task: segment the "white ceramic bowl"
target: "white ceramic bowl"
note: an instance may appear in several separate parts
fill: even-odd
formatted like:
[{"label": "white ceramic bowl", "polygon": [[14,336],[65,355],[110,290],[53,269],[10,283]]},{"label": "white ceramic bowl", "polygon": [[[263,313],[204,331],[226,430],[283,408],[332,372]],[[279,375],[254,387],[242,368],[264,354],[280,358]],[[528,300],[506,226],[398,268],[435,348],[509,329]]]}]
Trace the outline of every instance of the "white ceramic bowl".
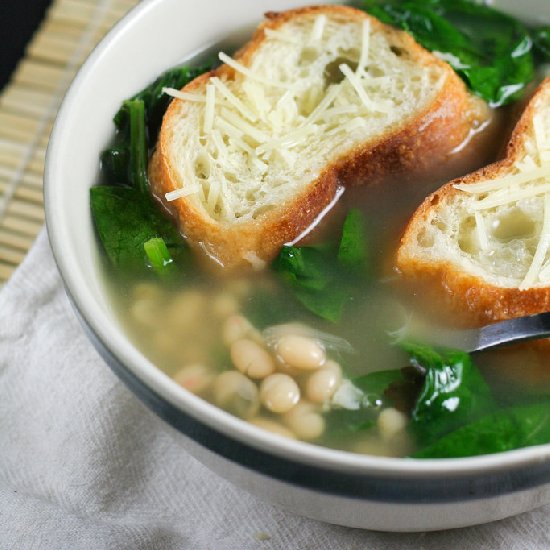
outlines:
[{"label": "white ceramic bowl", "polygon": [[[370,457],[327,449],[274,436],[232,416],[182,389],[146,359],[128,340],[110,304],[99,267],[98,252],[90,216],[88,191],[98,175],[98,154],[113,135],[112,117],[122,100],[136,92],[165,69],[230,36],[253,27],[265,11],[300,6],[304,0],[211,0],[201,3],[177,0],[145,0],[114,28],[87,60],[67,93],[52,134],[47,157],[45,192],[48,230],[54,254],[69,295],[93,342],[115,371],[144,402],[182,434],[180,439],[190,453],[216,472],[249,491],[297,513],[333,523],[389,531],[421,531],[472,525],[502,518],[550,502],[550,445],[476,458],[445,460],[419,460]],[[493,3],[521,14],[540,14],[532,18],[550,21],[550,4],[545,0],[526,0],[520,4],[511,0]]]}]

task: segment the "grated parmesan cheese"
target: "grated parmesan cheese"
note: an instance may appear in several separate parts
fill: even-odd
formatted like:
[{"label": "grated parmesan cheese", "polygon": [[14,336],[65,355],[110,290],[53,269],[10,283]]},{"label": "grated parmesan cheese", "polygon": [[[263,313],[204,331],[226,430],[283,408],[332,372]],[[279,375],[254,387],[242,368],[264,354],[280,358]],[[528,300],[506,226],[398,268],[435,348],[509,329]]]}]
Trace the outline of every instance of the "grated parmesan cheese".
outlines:
[{"label": "grated parmesan cheese", "polygon": [[200,102],[202,103],[207,102],[205,96],[199,94],[184,92],[173,88],[165,87],[162,88],[162,92],[172,97],[182,100],[193,102]]},{"label": "grated parmesan cheese", "polygon": [[172,191],[165,194],[165,199],[169,202],[188,196],[198,193],[200,190],[200,185],[194,185],[192,186],[188,186],[184,188],[180,188]]},{"label": "grated parmesan cheese", "polygon": [[288,89],[290,87],[287,85],[282,83],[269,80],[262,77],[256,74],[251,70],[240,63],[233,59],[223,52],[219,52],[219,59],[224,63],[232,68],[236,71],[253,80],[255,80],[267,86],[272,86],[272,87]]},{"label": "grated parmesan cheese", "polygon": [[226,108],[222,108],[221,115],[224,119],[242,132],[244,136],[247,136],[259,143],[263,143],[269,141],[270,137],[265,133],[250,124],[244,120],[235,113]]},{"label": "grated parmesan cheese", "polygon": [[381,102],[376,103],[371,100],[361,82],[361,79],[353,72],[349,66],[345,64],[341,64],[339,67],[341,71],[353,87],[359,98],[367,110],[376,112],[389,113],[392,107]]},{"label": "grated parmesan cheese", "polygon": [[475,211],[474,215],[476,224],[476,233],[481,250],[487,250],[489,246],[488,237],[483,217],[480,212]]},{"label": "grated parmesan cheese", "polygon": [[521,188],[516,190],[512,190],[503,196],[496,196],[492,197],[490,196],[478,202],[474,202],[471,207],[474,211],[479,210],[490,209],[499,206],[503,206],[510,203],[530,198],[550,192],[550,183],[545,184],[535,185],[529,187]]},{"label": "grated parmesan cheese", "polygon": [[369,46],[370,30],[370,20],[365,19],[362,25],[362,37],[361,52],[359,60],[356,71],[356,74],[363,73],[366,66],[368,62]]},{"label": "grated parmesan cheese", "polygon": [[319,42],[322,40],[324,29],[326,24],[327,18],[325,14],[322,14],[317,16],[315,20],[310,38],[310,43],[314,44]]},{"label": "grated parmesan cheese", "polygon": [[455,184],[453,187],[466,193],[471,194],[478,194],[485,193],[505,187],[518,186],[525,183],[548,177],[550,176],[550,165],[547,165],[528,172],[521,172],[505,177],[476,184]]},{"label": "grated parmesan cheese", "polygon": [[211,84],[206,84],[206,104],[204,114],[203,130],[205,134],[209,134],[212,131],[215,114],[216,99],[215,96],[215,87]]},{"label": "grated parmesan cheese", "polygon": [[525,290],[531,287],[538,280],[550,243],[550,194],[547,193],[544,198],[544,219],[540,237],[534,257],[530,267],[523,281],[519,286],[520,290]]},{"label": "grated parmesan cheese", "polygon": [[[390,44],[382,33],[373,34],[369,19],[351,24],[333,24],[330,15],[311,15],[305,25],[287,31],[265,28],[266,49],[276,48],[282,62],[265,63],[266,56],[259,56],[244,64],[220,51],[219,59],[234,70],[227,76],[211,76],[201,93],[164,89],[172,97],[203,105],[189,108],[189,114],[197,113],[195,121],[200,130],[189,150],[194,152],[194,158],[187,158],[184,148],[178,151],[181,178],[186,187],[169,192],[170,200],[196,193],[211,216],[219,221],[251,220],[257,211],[282,201],[322,166],[326,158],[349,145],[350,141],[376,135],[389,125],[401,119],[406,108],[401,101],[396,103],[388,88],[395,88],[395,94],[428,97],[433,94],[434,75],[423,80],[425,69],[419,67],[415,77],[400,67],[401,61],[393,55]],[[339,66],[344,78],[338,83],[326,85],[323,68],[343,58],[350,61]],[[304,162],[307,157],[319,162],[316,166]],[[329,149],[325,142],[332,136],[336,136]],[[202,175],[195,177],[194,171],[200,164]],[[366,71],[367,64],[373,68],[372,74]],[[358,62],[357,71],[349,69]],[[273,193],[267,198],[267,187]],[[412,103],[408,96],[404,103]],[[350,48],[350,42],[359,46]]]},{"label": "grated parmesan cheese", "polygon": [[257,115],[250,110],[247,106],[243,104],[241,100],[235,96],[227,86],[217,77],[213,77],[209,80],[220,92],[239,112],[239,113],[253,122],[257,121]]}]

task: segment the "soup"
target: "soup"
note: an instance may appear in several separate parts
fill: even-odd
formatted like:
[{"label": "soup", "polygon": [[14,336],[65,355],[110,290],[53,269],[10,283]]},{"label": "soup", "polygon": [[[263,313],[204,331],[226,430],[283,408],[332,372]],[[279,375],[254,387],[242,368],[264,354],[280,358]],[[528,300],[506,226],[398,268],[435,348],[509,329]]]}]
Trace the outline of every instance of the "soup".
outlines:
[{"label": "soup", "polygon": [[[139,349],[181,386],[246,421],[280,435],[353,452],[390,456],[461,456],[515,448],[509,437],[535,423],[543,427],[536,439],[523,438],[518,445],[542,443],[550,430],[544,412],[550,403],[550,372],[546,367],[550,353],[540,344],[469,356],[457,350],[439,350],[427,344],[407,341],[405,337],[421,329],[434,334],[446,312],[422,304],[391,267],[402,228],[425,196],[449,180],[492,162],[500,155],[519,112],[517,104],[493,111],[455,152],[428,171],[396,175],[380,184],[340,190],[339,198],[323,219],[298,242],[283,249],[271,267],[252,262],[252,267],[228,273],[184,249],[171,256],[163,239],[151,238],[143,245],[151,268],[121,270],[107,262],[105,268],[114,303],[129,334]],[[105,179],[120,183],[136,165],[135,156],[116,144],[102,157]],[[122,232],[129,218],[144,219],[164,235],[167,222],[158,208],[142,199],[115,214]],[[502,419],[503,429],[495,431],[493,444],[488,447],[468,445],[472,434]],[[147,121],[157,129],[168,98],[160,93],[166,77],[149,88],[158,100]],[[100,237],[105,244],[105,227],[96,215],[102,203],[91,197]],[[121,134],[125,124],[133,105],[127,105],[117,121]],[[176,70],[168,76],[168,87],[181,87]],[[450,439],[441,455],[432,446],[446,437]],[[135,188],[123,187],[116,191],[135,199]],[[205,67],[186,70],[185,79],[202,73]],[[451,319],[446,319],[448,327],[459,326]]]}]

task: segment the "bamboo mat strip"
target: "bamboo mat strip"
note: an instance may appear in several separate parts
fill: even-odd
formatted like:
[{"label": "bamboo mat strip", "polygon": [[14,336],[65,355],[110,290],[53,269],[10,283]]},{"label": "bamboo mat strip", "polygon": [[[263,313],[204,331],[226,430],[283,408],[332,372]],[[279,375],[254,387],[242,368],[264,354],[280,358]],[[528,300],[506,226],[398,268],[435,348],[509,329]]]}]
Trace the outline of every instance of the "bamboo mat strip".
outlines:
[{"label": "bamboo mat strip", "polygon": [[80,65],[102,37],[126,12],[137,4],[139,0],[55,0],[40,28],[28,46],[25,57],[18,66],[10,82],[0,96],[0,285],[7,280],[22,260],[43,225],[44,218],[42,188],[45,152],[55,116],[65,92]]}]

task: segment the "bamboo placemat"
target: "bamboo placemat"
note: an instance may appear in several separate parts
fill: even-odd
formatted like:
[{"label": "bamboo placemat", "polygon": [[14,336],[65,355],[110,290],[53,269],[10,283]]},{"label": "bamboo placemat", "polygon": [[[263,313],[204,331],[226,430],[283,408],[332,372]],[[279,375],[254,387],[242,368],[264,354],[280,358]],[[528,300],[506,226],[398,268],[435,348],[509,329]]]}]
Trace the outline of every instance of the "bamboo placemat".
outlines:
[{"label": "bamboo placemat", "polygon": [[96,44],[114,24],[131,8],[137,4],[139,0],[54,0],[42,25],[27,48],[26,55],[17,68],[10,82],[0,97],[0,286],[5,282],[24,257],[44,222],[42,183],[45,153],[53,122],[64,94],[79,67]]}]

